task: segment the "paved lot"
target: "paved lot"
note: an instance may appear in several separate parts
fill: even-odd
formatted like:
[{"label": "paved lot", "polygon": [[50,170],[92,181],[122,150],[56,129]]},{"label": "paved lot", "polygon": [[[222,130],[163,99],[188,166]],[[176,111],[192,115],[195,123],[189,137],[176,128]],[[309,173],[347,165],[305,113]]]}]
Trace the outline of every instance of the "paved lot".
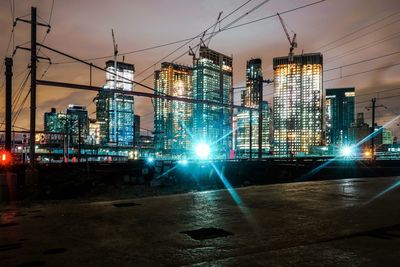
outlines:
[{"label": "paved lot", "polygon": [[[237,189],[236,202],[226,190],[193,193],[118,201],[85,203],[73,201],[55,202],[24,207],[13,206],[1,207],[0,242],[0,266],[179,266],[183,265],[202,266],[328,266],[336,265],[347,266],[400,266],[400,185],[400,178],[369,178],[259,186]],[[207,231],[200,233],[197,240],[182,232],[212,227],[226,231]],[[225,236],[215,237],[221,232]],[[389,191],[378,196],[384,190]]]}]

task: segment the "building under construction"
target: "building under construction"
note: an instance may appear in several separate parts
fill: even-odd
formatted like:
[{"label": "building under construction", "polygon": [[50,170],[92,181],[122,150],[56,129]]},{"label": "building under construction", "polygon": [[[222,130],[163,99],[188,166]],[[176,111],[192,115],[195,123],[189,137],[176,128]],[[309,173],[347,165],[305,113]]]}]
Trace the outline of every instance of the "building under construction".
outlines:
[{"label": "building under construction", "polygon": [[[200,46],[199,53],[199,58],[194,59],[193,68],[193,97],[197,100],[206,100],[216,102],[223,104],[233,104],[232,76],[233,70],[232,61],[232,57],[227,56],[212,50],[204,46]],[[232,148],[232,108],[200,103],[195,103],[194,107],[193,142],[204,142],[210,144],[212,152],[211,157],[218,159],[229,158]]]},{"label": "building under construction", "polygon": [[[235,148],[235,158],[251,158],[258,154],[258,118],[259,112],[257,111],[247,109],[238,111],[237,116],[237,124]],[[262,65],[261,59],[258,58],[247,61],[246,70],[246,89],[241,92],[241,105],[250,108],[259,108],[260,94],[262,91],[263,82]],[[262,157],[267,156],[270,150],[270,115],[268,102],[264,101],[262,103],[263,120],[262,124]]]},{"label": "building under construction", "polygon": [[[157,156],[163,158],[185,158],[189,156],[192,144],[190,130],[192,127],[192,122],[193,104],[181,101],[171,101],[160,98],[154,98],[154,125],[155,129],[154,136],[155,147],[157,152]],[[162,95],[168,95],[178,97],[193,98],[192,73],[191,67],[166,62],[161,63],[161,69],[155,72],[155,94]]]},{"label": "building under construction", "polygon": [[297,55],[291,60],[287,57],[279,57],[273,59],[274,78],[274,114],[273,118],[274,130],[274,150],[276,154],[281,155],[294,156],[308,153],[311,146],[316,146],[321,145],[322,129],[322,90],[323,58],[321,53],[313,53],[311,54]]},{"label": "building under construction", "polygon": [[[100,125],[100,141],[102,145],[130,146],[134,146],[134,100],[133,96],[120,94],[113,92],[114,89],[129,91],[133,91],[134,65],[122,62],[117,62],[117,64],[111,60],[106,62],[106,68],[108,72],[106,74],[106,83],[104,86],[104,91],[99,92],[95,100],[96,102],[96,117],[97,121]],[[115,70],[115,64],[117,68]]]}]

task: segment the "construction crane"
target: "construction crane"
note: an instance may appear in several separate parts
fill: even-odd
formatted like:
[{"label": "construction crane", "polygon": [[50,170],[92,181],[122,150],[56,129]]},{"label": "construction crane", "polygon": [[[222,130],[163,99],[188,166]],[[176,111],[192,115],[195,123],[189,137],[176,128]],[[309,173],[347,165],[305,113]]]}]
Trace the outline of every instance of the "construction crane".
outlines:
[{"label": "construction crane", "polygon": [[211,31],[210,36],[208,39],[207,45],[204,41],[204,38],[207,32],[207,30],[205,30],[200,38],[200,40],[199,45],[195,46],[197,47],[196,50],[192,50],[194,49],[190,46],[189,47],[189,55],[192,56],[194,62],[195,58],[196,60],[196,55],[200,47],[208,47],[212,38],[213,37],[217,26],[220,22],[221,14],[222,16],[223,11],[221,11],[218,16],[217,21],[214,25],[212,32]]},{"label": "construction crane", "polygon": [[118,47],[115,40],[115,37],[113,29],[112,30],[112,38],[113,42],[114,56],[114,69],[115,73],[114,78],[114,86],[116,90],[117,88],[116,89],[117,86],[117,59],[118,51]]},{"label": "construction crane", "polygon": [[282,18],[278,12],[277,15],[279,18],[281,24],[285,32],[287,38],[290,44],[290,50],[288,56],[288,60],[289,62],[293,62],[294,58],[294,54],[293,52],[294,48],[297,48],[296,36],[296,32],[291,39],[286,26]]}]

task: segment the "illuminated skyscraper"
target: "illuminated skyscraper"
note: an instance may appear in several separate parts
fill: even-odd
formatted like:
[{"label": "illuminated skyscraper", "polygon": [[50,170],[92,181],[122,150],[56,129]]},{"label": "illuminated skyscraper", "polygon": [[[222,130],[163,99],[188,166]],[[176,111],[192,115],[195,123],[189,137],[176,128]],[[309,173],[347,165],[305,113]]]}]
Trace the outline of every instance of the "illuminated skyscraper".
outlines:
[{"label": "illuminated skyscraper", "polygon": [[[199,58],[194,60],[193,78],[194,98],[198,100],[206,100],[229,105],[233,103],[232,74],[232,58],[212,50],[201,45],[199,52]],[[212,153],[211,158],[229,158],[232,147],[232,108],[219,106],[200,103],[201,104],[194,104],[194,117],[193,132],[194,142],[205,142],[211,145]]]},{"label": "illuminated skyscraper", "polygon": [[277,155],[292,155],[307,154],[311,146],[316,146],[321,145],[322,125],[322,87],[323,59],[322,54],[318,53],[307,54],[294,56],[293,62],[289,62],[287,57],[273,58],[274,80],[274,114],[273,118],[274,132],[274,150]]},{"label": "illuminated skyscraper", "polygon": [[[258,110],[239,110],[237,116],[237,123],[236,148],[235,154],[237,158],[250,158],[250,142],[251,144],[251,151],[252,158],[256,158],[258,153]],[[241,98],[242,106],[259,109],[259,98],[260,90],[263,85],[262,64],[261,59],[258,58],[247,61],[246,70],[246,89],[242,91]],[[269,139],[270,133],[269,129],[270,119],[269,106],[267,101],[263,101],[262,107],[263,109],[263,115],[262,152],[263,156],[267,155],[270,149],[270,144]]]},{"label": "illuminated skyscraper", "polygon": [[[190,130],[192,126],[192,104],[180,101],[172,101],[156,98],[154,101],[155,120],[154,125],[155,129],[154,138],[156,152],[158,156],[165,158],[179,158],[186,157],[191,147],[191,141]],[[171,63],[163,62],[160,70],[155,72],[155,86],[156,94],[163,95],[169,95],[178,97],[193,98],[192,75],[192,67],[179,65]]]},{"label": "illuminated skyscraper", "polygon": [[100,139],[102,144],[110,144],[120,146],[133,146],[134,142],[134,100],[133,96],[118,94],[113,92],[114,89],[129,91],[133,91],[134,65],[121,62],[117,62],[117,77],[114,76],[115,70],[114,61],[111,60],[106,62],[106,70],[112,73],[106,73],[106,83],[103,88],[108,90],[99,93],[96,98],[96,116],[97,120],[100,125]]},{"label": "illuminated skyscraper", "polygon": [[355,88],[336,88],[334,89],[326,89],[325,104],[325,120],[327,143],[332,145],[341,146],[350,144],[349,129],[355,121]]}]

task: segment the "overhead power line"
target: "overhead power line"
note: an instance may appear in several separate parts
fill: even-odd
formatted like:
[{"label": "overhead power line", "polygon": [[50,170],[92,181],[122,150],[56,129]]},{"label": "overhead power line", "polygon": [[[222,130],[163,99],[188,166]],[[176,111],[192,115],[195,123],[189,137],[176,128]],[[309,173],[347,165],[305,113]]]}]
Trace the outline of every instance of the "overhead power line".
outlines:
[{"label": "overhead power line", "polygon": [[360,32],[366,29],[383,21],[400,13],[400,11],[397,11],[393,13],[375,21],[374,22],[357,29],[334,40],[321,46],[314,50],[318,51],[325,47],[327,47],[342,40],[343,40],[352,35]]},{"label": "overhead power line", "polygon": [[[244,3],[225,16],[209,27],[181,45],[177,48],[151,65],[147,67],[139,73],[136,75],[139,76],[154,66],[170,56],[189,44],[194,40],[206,34],[207,31],[211,29],[219,23],[223,21],[235,13],[246,5],[253,0],[249,0]],[[210,37],[212,37],[214,33],[211,33]],[[266,0],[268,1],[270,0]]]},{"label": "overhead power line", "polygon": [[386,57],[398,54],[400,53],[400,51],[396,52],[391,53],[376,57],[363,60],[344,65],[329,69],[323,71],[326,72],[343,68],[359,64],[375,60]]},{"label": "overhead power line", "polygon": [[329,79],[322,82],[328,82],[332,81],[349,77],[364,74],[370,72],[376,71],[377,70],[386,69],[392,67],[394,67],[400,65],[400,63],[396,63],[398,64],[393,64],[376,68],[364,71],[359,72],[346,75],[336,78]]},{"label": "overhead power line", "polygon": [[[158,45],[151,46],[149,47],[136,50],[129,51],[127,52],[119,53],[119,55],[126,55],[143,52],[164,47],[185,42],[194,38],[197,38],[194,36],[192,37],[187,38],[180,40],[174,41]],[[218,31],[225,31],[234,29],[240,27],[255,23],[272,18],[276,17],[278,15],[275,14],[267,16],[261,18],[250,21],[245,23],[239,24],[235,26],[229,27],[223,30],[221,29]],[[308,4],[304,5],[291,9],[283,11],[280,11],[279,14],[285,14],[289,13],[305,8],[321,3],[326,1],[328,0],[321,0]],[[111,58],[114,56],[112,55],[108,55],[106,56],[96,57],[84,59],[86,61],[93,61],[103,59]],[[59,64],[65,64],[76,63],[79,61],[73,60],[72,61],[56,62],[53,63],[54,65]],[[206,33],[205,36],[211,35],[211,33]]]}]

